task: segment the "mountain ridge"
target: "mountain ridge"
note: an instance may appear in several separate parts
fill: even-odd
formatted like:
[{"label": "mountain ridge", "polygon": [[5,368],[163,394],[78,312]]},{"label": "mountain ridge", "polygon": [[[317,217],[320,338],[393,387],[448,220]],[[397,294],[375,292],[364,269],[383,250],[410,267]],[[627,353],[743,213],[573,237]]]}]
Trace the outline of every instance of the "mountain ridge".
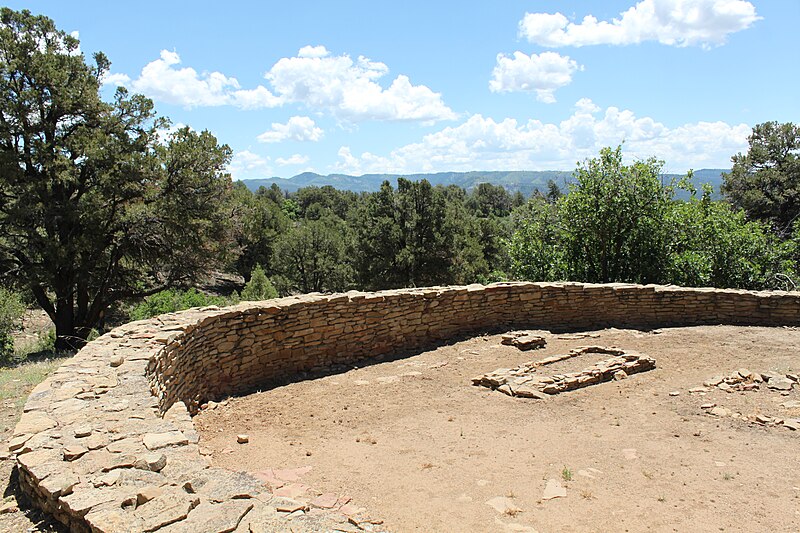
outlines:
[{"label": "mountain ridge", "polygon": [[[323,175],[312,172],[305,172],[289,178],[272,177],[241,180],[251,191],[256,191],[260,186],[269,187],[276,184],[287,192],[292,193],[303,187],[315,186],[320,187],[328,185],[338,189],[359,192],[373,192],[378,190],[383,182],[388,180],[395,186],[398,178],[402,177],[414,181],[426,179],[433,185],[456,185],[469,191],[480,183],[489,183],[502,186],[512,193],[519,191],[528,196],[537,190],[546,191],[548,180],[553,179],[563,190],[572,179],[573,171],[564,171],[546,170],[544,171],[481,171],[402,174],[395,173],[367,174],[356,176],[345,174],[333,174]],[[693,185],[699,189],[703,183],[710,183],[718,194],[722,180],[722,174],[730,169],[701,169],[694,172]],[[666,179],[680,179],[685,174],[663,174]]]}]

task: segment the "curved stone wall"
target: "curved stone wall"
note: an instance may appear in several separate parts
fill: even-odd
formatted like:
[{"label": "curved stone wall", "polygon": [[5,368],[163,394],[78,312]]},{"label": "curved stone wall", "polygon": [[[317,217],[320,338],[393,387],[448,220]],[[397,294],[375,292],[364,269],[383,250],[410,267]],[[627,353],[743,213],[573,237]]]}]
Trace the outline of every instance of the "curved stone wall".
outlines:
[{"label": "curved stone wall", "polygon": [[[325,370],[386,354],[401,354],[460,335],[505,328],[577,329],[615,326],[641,328],[701,324],[800,325],[800,294],[617,284],[541,283],[500,283],[487,286],[443,287],[329,295],[317,294],[242,304],[227,308],[201,308],[126,324],[93,341],[31,392],[9,447],[16,454],[21,487],[40,506],[76,531],[259,531],[278,527],[294,504],[271,496],[263,484],[248,475],[212,467],[208,458],[201,455],[191,417],[203,402],[270,386],[308,371]],[[296,513],[290,514],[294,530],[332,529],[341,518],[333,513]]]}]

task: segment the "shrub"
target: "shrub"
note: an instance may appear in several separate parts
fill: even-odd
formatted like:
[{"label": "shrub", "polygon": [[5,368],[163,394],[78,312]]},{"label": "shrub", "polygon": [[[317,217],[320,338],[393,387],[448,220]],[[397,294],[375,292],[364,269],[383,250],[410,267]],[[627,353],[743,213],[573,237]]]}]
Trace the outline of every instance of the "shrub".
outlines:
[{"label": "shrub", "polygon": [[201,307],[213,305],[225,306],[230,301],[222,297],[208,295],[200,292],[193,288],[187,290],[173,289],[165,290],[154,294],[148,297],[143,301],[132,308],[129,314],[131,320],[140,320],[166,313],[174,312],[194,307]]},{"label": "shrub", "polygon": [[19,326],[25,307],[19,294],[0,287],[0,362],[8,362],[14,356],[14,342],[11,334],[13,330]]},{"label": "shrub", "polygon": [[240,297],[241,301],[257,301],[266,300],[278,297],[278,293],[276,289],[267,277],[261,265],[257,264],[251,273],[251,277],[242,291]]}]

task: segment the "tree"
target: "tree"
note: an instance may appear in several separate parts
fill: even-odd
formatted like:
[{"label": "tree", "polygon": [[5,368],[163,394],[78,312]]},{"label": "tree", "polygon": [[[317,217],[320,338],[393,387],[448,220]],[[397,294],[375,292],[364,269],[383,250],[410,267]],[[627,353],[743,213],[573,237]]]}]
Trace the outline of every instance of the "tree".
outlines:
[{"label": "tree", "polygon": [[548,179],[547,186],[547,193],[544,195],[548,203],[555,204],[563,195],[562,191],[556,182],[552,179]]},{"label": "tree", "polygon": [[299,189],[294,196],[299,208],[299,216],[306,219],[318,219],[328,214],[332,214],[343,220],[347,218],[348,213],[357,200],[359,195],[351,191],[339,190],[329,185],[321,187],[312,186]]},{"label": "tree", "polygon": [[354,214],[351,222],[355,235],[356,244],[354,249],[355,267],[360,288],[378,289],[402,287],[405,281],[397,267],[397,257],[404,244],[403,229],[400,224],[394,189],[388,181],[384,181],[378,191],[368,196]]},{"label": "tree", "polygon": [[773,271],[777,257],[766,225],[758,221],[747,221],[743,211],[733,209],[729,203],[711,200],[712,190],[710,186],[706,186],[700,199],[693,190],[688,201],[673,202],[669,215],[669,262],[666,269],[667,279],[672,283],[687,286],[733,287],[751,289],[763,288],[769,274]]},{"label": "tree", "polygon": [[[378,289],[453,283],[456,278],[459,232],[464,230],[464,221],[458,221],[448,215],[448,197],[453,201],[456,191],[450,188],[434,187],[425,179],[415,182],[399,177],[396,192],[386,180],[378,192],[370,196],[355,217],[354,226],[356,234],[356,264],[362,286]],[[456,188],[463,201],[463,190]]]},{"label": "tree", "polygon": [[622,151],[620,146],[615,149],[603,148],[599,157],[587,160],[575,170],[576,183],[570,186],[570,192],[558,202],[563,232],[568,279],[595,282],[627,281],[648,283],[661,281],[666,258],[664,219],[673,192],[662,184],[660,176],[663,163],[652,158],[627,165],[622,165]]},{"label": "tree", "polygon": [[514,278],[535,281],[553,281],[565,279],[566,269],[564,249],[557,205],[550,203],[543,198],[535,196],[531,198],[526,206],[514,212],[516,230],[509,241],[509,253],[511,260],[511,271]]},{"label": "tree", "polygon": [[346,225],[340,220],[332,215],[315,220],[306,220],[292,227],[278,239],[275,246],[273,261],[277,271],[282,275],[284,282],[281,288],[284,293],[299,291],[303,293],[330,291],[342,291],[347,289],[352,279],[352,269],[346,254],[347,246]]},{"label": "tree", "polygon": [[282,209],[284,198],[276,195],[274,190],[262,187],[258,193],[254,194],[241,182],[235,182],[231,201],[234,214],[231,218],[235,228],[235,232],[239,253],[235,263],[236,271],[248,279],[254,268],[259,265],[265,268],[271,274],[275,272],[271,262],[275,242],[280,235],[286,232],[290,221]]},{"label": "tree", "polygon": [[744,209],[751,220],[761,220],[770,223],[780,236],[788,236],[792,231],[792,224],[800,215],[800,127],[790,123],[767,122],[755,126],[748,140],[750,146],[746,155],[739,153],[732,157],[733,166],[731,172],[724,175],[722,190],[734,207]]},{"label": "tree", "polygon": [[172,286],[190,283],[198,274],[222,262],[229,248],[228,217],[221,208],[230,188],[230,177],[223,171],[230,158],[230,148],[218,144],[210,133],[181,128],[162,143],[157,135],[167,122],[155,118],[152,101],[119,88],[112,103],[104,102],[99,96],[100,81],[110,66],[103,53],[94,54],[95,66],[87,66],[76,39],[57,29],[51,19],[3,8],[0,12],[0,274],[29,290],[56,325],[56,350],[80,347],[111,304],[120,300],[145,296]]},{"label": "tree", "polygon": [[275,288],[267,277],[261,265],[256,265],[250,276],[250,279],[241,293],[240,298],[244,301],[258,301],[276,298],[278,294]]},{"label": "tree", "polygon": [[475,215],[485,218],[492,216],[499,217],[505,217],[509,215],[512,207],[512,199],[503,186],[486,183],[480,183],[473,190],[469,198],[468,204]]}]

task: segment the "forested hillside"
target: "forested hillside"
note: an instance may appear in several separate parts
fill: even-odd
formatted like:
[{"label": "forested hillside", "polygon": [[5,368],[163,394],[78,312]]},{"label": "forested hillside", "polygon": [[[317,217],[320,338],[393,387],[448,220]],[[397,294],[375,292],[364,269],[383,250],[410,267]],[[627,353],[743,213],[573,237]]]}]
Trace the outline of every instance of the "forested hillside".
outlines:
[{"label": "forested hillside", "polygon": [[[384,181],[388,181],[396,187],[398,178],[404,178],[413,181],[427,180],[433,185],[455,185],[469,191],[481,183],[488,183],[502,186],[511,193],[520,192],[527,197],[538,191],[545,191],[550,180],[563,188],[574,181],[573,171],[476,171],[474,172],[451,172],[427,174],[367,174],[359,176],[340,174],[321,175],[313,172],[306,172],[286,179],[278,177],[242,180],[251,191],[256,191],[261,187],[269,187],[274,184],[289,193],[297,192],[300,188],[314,186],[331,186],[338,189],[359,192],[376,192]],[[693,186],[698,187],[708,183],[717,194],[722,184],[724,169],[702,169],[694,171]],[[666,173],[661,178],[666,181],[680,179],[680,175]],[[677,191],[679,195],[683,192]]]}]

